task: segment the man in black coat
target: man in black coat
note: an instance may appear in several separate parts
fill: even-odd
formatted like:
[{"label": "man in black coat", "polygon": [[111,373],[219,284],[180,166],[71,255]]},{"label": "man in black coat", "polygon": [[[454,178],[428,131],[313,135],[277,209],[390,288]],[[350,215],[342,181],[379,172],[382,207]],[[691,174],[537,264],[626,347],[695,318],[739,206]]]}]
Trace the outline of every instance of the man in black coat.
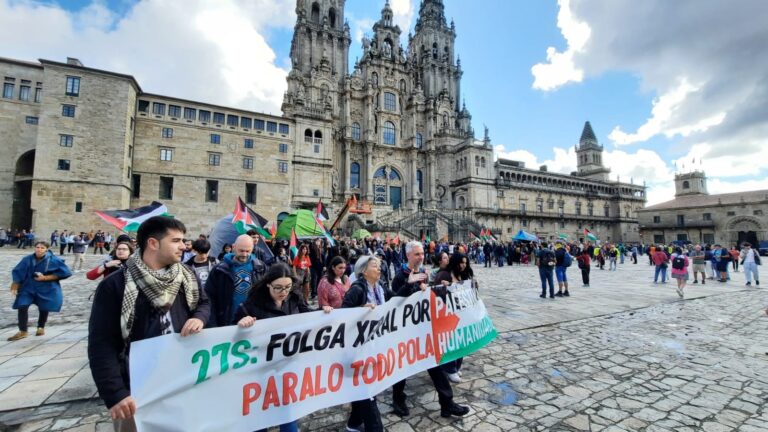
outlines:
[{"label": "man in black coat", "polygon": [[[407,268],[400,268],[392,282],[392,288],[396,295],[402,297],[407,297],[419,290],[423,291],[427,289],[427,283],[428,275],[422,266],[424,259],[424,250],[421,243],[413,241],[406,245]],[[453,400],[453,392],[449,381],[441,368],[437,366],[427,370],[438,394],[442,417],[459,416],[466,415],[469,411],[468,407],[456,404]],[[402,417],[409,415],[409,410],[406,404],[406,396],[404,392],[406,381],[402,380],[393,386],[393,413]]]},{"label": "man in black coat", "polygon": [[184,235],[187,230],[179,220],[158,215],[142,222],[137,234],[139,249],[127,262],[126,268],[116,271],[99,284],[93,302],[89,325],[88,354],[92,375],[100,396],[109,410],[117,431],[136,431],[134,417],[136,410],[136,403],[130,392],[129,365],[129,347],[132,342],[176,332],[185,337],[202,330],[210,311],[207,296],[197,283],[195,275],[180,263],[185,248]]},{"label": "man in black coat", "polygon": [[493,247],[490,242],[486,242],[483,246],[483,252],[485,256],[484,268],[485,267],[491,268],[491,263],[493,259],[492,253],[493,251]]},{"label": "man in black coat", "polygon": [[264,274],[267,268],[266,264],[253,255],[254,242],[249,235],[243,234],[237,238],[233,246],[233,252],[224,256],[221,262],[213,268],[206,282],[205,289],[211,304],[211,314],[205,328],[221,327],[235,324],[234,319],[238,306],[245,300],[250,289]]}]

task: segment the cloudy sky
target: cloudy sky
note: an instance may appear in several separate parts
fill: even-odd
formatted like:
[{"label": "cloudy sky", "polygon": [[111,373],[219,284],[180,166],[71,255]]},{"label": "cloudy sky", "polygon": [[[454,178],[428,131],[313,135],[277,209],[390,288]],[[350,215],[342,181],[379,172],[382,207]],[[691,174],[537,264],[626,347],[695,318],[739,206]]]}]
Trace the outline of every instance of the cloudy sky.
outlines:
[{"label": "cloudy sky", "polygon": [[[764,0],[602,0],[445,0],[447,18],[456,20],[457,48],[465,73],[461,87],[476,130],[488,125],[498,156],[523,161],[531,168],[545,163],[551,171],[570,172],[576,168],[574,150],[585,121],[589,120],[606,151],[605,159],[615,178],[649,185],[649,205],[670,199],[674,191],[671,181],[675,172],[702,169],[708,173],[711,194],[768,188],[768,7]],[[0,56],[28,60],[78,58],[86,65],[134,75],[146,91],[278,114],[290,62],[288,57],[295,15],[295,0],[0,0]],[[347,0],[346,16],[353,34],[350,65],[360,52],[360,39],[378,19],[384,0]],[[412,30],[420,0],[391,0],[397,23],[404,29]]]}]

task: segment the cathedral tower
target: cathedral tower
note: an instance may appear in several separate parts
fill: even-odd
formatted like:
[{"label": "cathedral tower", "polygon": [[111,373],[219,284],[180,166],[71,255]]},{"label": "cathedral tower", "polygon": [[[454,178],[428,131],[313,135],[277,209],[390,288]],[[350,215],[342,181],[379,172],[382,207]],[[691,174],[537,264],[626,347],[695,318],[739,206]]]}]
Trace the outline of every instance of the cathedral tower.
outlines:
[{"label": "cathedral tower", "polygon": [[578,170],[576,175],[596,180],[607,181],[610,169],[604,167],[602,159],[603,151],[603,146],[599,145],[597,139],[589,121],[586,121],[579,143],[576,147],[577,161]]},{"label": "cathedral tower", "polygon": [[708,193],[706,183],[706,174],[702,171],[694,171],[689,173],[677,174],[675,176],[675,189],[676,191],[675,196],[696,195],[707,195]]}]

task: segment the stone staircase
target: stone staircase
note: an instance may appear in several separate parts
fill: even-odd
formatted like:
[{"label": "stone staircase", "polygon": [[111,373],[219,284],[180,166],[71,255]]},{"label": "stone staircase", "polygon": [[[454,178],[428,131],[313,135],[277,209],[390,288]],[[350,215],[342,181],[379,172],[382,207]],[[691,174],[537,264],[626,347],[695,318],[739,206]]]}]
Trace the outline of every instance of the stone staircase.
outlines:
[{"label": "stone staircase", "polygon": [[425,209],[414,211],[400,209],[379,216],[374,224],[370,224],[366,227],[371,231],[399,232],[411,238],[416,239],[420,238],[421,233],[428,233],[432,239],[440,239],[447,235],[451,241],[464,241],[469,239],[469,233],[473,232],[478,235],[482,227],[475,222],[471,211],[463,210],[437,209]]}]

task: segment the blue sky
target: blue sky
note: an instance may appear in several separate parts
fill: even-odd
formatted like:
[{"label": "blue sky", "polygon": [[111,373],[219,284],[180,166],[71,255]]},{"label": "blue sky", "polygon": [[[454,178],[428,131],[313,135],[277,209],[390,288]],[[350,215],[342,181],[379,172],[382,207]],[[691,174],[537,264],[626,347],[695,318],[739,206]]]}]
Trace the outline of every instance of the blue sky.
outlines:
[{"label": "blue sky", "polygon": [[[708,172],[710,192],[717,193],[768,188],[768,78],[768,54],[766,50],[768,10],[760,0],[682,0],[606,1],[594,0],[444,0],[447,20],[454,19],[457,30],[456,50],[465,72],[461,87],[477,132],[487,125],[498,156],[520,160],[533,168],[546,163],[551,171],[570,172],[576,168],[572,149],[588,119],[606,150],[605,160],[615,178],[649,184],[649,205],[673,198],[673,173],[694,168]],[[288,56],[295,17],[294,0],[76,0],[62,1],[0,0],[0,39],[17,42],[0,46],[0,56],[24,59],[79,57],[86,65],[134,75],[147,91],[278,114],[290,62]],[[346,12],[353,38],[350,65],[360,53],[360,38],[379,19],[384,0],[347,0]],[[419,0],[391,0],[396,20],[407,35],[416,21]]]}]

